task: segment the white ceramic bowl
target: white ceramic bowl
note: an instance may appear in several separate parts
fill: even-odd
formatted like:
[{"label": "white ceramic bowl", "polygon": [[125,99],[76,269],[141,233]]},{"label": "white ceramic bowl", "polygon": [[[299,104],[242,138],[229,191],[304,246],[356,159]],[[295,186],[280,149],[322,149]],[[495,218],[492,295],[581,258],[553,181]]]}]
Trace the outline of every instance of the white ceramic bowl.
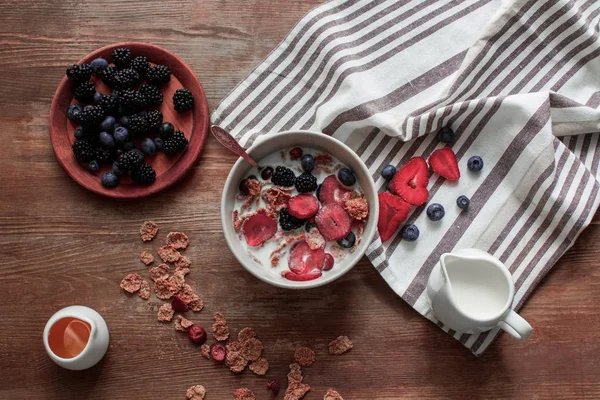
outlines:
[{"label": "white ceramic bowl", "polygon": [[287,280],[279,275],[267,265],[262,266],[258,265],[248,258],[247,250],[243,246],[233,226],[233,212],[239,183],[249,172],[251,165],[241,158],[236,161],[230,172],[224,187],[221,202],[221,216],[224,234],[229,247],[238,261],[252,274],[263,281],[279,287],[295,289],[303,289],[317,287],[336,280],[350,270],[361,258],[372,240],[377,228],[378,211],[378,199],[373,180],[367,168],[360,158],[347,146],[341,142],[327,135],[321,133],[308,131],[289,131],[261,136],[247,152],[257,162],[270,155],[295,146],[312,148],[325,151],[330,154],[352,170],[355,174],[359,185],[363,191],[369,204],[369,217],[360,244],[354,253],[347,253],[344,259],[337,261],[333,269],[324,273],[321,277],[311,281],[299,282]]}]

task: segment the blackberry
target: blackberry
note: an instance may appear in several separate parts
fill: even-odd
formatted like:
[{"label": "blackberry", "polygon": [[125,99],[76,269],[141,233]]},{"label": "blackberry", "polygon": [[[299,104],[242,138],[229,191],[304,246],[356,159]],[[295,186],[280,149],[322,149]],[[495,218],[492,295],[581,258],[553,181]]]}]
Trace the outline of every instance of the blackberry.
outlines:
[{"label": "blackberry", "polygon": [[133,137],[137,137],[145,133],[148,129],[148,122],[143,114],[135,114],[130,116],[129,117],[128,126],[128,130],[132,138]]},{"label": "blackberry", "polygon": [[136,169],[143,164],[144,160],[144,155],[140,150],[134,148],[134,149],[130,150],[123,154],[119,160],[119,167],[126,171],[130,171]]},{"label": "blackberry", "polygon": [[95,158],[95,151],[91,143],[87,140],[83,139],[84,140],[79,140],[73,143],[72,150],[75,156],[78,161],[88,163]]},{"label": "blackberry", "polygon": [[128,109],[134,110],[144,106],[145,104],[145,98],[143,94],[138,91],[134,89],[129,88],[119,92],[119,104]]},{"label": "blackberry", "polygon": [[271,178],[271,182],[277,186],[290,187],[294,185],[296,178],[294,173],[291,169],[281,166],[277,166]]},{"label": "blackberry", "polygon": [[163,116],[161,112],[158,110],[152,110],[147,112],[146,117],[148,128],[150,131],[155,132],[157,131],[159,126],[161,125],[163,120]]},{"label": "blackberry", "polygon": [[284,231],[288,231],[296,229],[302,227],[306,221],[298,218],[294,217],[288,213],[287,208],[285,208],[280,211],[279,219],[279,223],[281,227]]},{"label": "blackberry", "polygon": [[144,77],[146,73],[150,65],[149,66],[148,58],[144,56],[138,56],[133,59],[131,63],[130,67],[138,72],[140,76]]},{"label": "blackberry", "polygon": [[188,144],[188,140],[184,136],[183,132],[176,130],[171,137],[164,141],[164,153],[168,156],[173,156],[180,152],[186,148]]},{"label": "blackberry", "polygon": [[112,61],[117,67],[121,69],[126,68],[130,66],[132,57],[131,56],[131,51],[127,48],[117,48],[112,51]]},{"label": "blackberry", "polygon": [[139,73],[135,70],[131,68],[126,68],[128,69],[123,69],[115,73],[113,77],[113,85],[115,89],[120,90],[128,88],[133,88],[140,79]]},{"label": "blackberry", "polygon": [[109,114],[117,110],[119,104],[118,100],[115,96],[111,95],[103,95],[101,99],[98,101],[97,105],[103,109],[106,114]]},{"label": "blackberry", "polygon": [[150,66],[146,74],[147,81],[149,84],[160,85],[164,84],[170,81],[171,73],[168,67],[161,65],[157,65],[155,66]]},{"label": "blackberry", "polygon": [[102,81],[107,85],[111,87],[114,85],[114,80],[113,82],[114,77],[117,72],[117,69],[113,66],[109,66],[99,72],[99,75]]},{"label": "blackberry", "polygon": [[100,123],[104,117],[105,113],[103,109],[99,106],[90,106],[84,108],[80,115],[80,121],[83,126],[90,127],[96,125]]},{"label": "blackberry", "polygon": [[295,181],[295,186],[298,192],[303,193],[314,192],[317,188],[317,180],[315,176],[308,172],[303,172]]},{"label": "blackberry", "polygon": [[101,148],[96,148],[95,151],[95,159],[101,164],[108,164],[113,162],[114,160],[114,153],[107,149]]},{"label": "blackberry", "polygon": [[194,98],[190,90],[186,89],[179,89],[175,91],[173,97],[173,101],[174,109],[179,113],[181,113],[190,110],[193,106]]},{"label": "blackberry", "polygon": [[95,86],[93,82],[89,81],[81,83],[75,90],[74,93],[74,98],[80,102],[87,102],[92,101],[96,92]]},{"label": "blackberry", "polygon": [[158,105],[162,104],[163,100],[163,95],[158,87],[154,85],[142,84],[140,88],[140,92],[145,96],[146,102],[149,105]]},{"label": "blackberry", "polygon": [[149,164],[145,163],[133,170],[132,170],[130,175],[131,179],[140,184],[148,185],[153,183],[156,178],[156,172]]},{"label": "blackberry", "polygon": [[91,78],[92,72],[92,68],[87,64],[81,64],[79,65],[75,64],[66,69],[66,77],[76,83],[82,83],[87,81]]}]

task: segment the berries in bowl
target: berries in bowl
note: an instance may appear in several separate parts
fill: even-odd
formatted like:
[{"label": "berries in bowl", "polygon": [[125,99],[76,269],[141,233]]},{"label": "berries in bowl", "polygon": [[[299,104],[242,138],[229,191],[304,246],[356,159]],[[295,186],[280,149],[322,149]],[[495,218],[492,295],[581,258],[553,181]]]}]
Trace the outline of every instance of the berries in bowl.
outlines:
[{"label": "berries in bowl", "polygon": [[291,288],[306,288],[319,286],[337,279],[353,267],[362,257],[376,230],[378,211],[377,193],[367,168],[354,152],[344,144],[324,134],[305,131],[294,131],[269,135],[260,139],[247,153],[260,165],[255,168],[242,159],[238,160],[229,174],[222,196],[221,213],[223,228],[228,245],[240,263],[250,272],[262,280],[277,286]]}]

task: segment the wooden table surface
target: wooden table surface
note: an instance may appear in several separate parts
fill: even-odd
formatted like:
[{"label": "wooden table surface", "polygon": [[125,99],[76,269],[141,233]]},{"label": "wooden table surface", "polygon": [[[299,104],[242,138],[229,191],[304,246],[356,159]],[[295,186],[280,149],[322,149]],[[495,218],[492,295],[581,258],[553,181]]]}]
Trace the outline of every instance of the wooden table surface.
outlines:
[{"label": "wooden table surface", "polygon": [[[317,362],[305,371],[305,379],[313,388],[305,399],[322,399],[327,388],[336,388],[347,399],[557,399],[600,399],[600,274],[597,243],[600,238],[598,217],[548,275],[521,313],[536,329],[529,340],[522,343],[503,335],[480,359],[404,304],[365,259],[342,279],[326,287],[308,291],[287,291],[265,285],[243,270],[225,245],[219,215],[220,193],[234,157],[209,138],[198,164],[181,184],[153,198],[131,202],[112,201],[87,192],[70,179],[56,162],[48,136],[48,114],[53,93],[67,66],[95,48],[117,41],[137,40],[151,42],[171,50],[188,63],[205,86],[211,109],[280,41],[302,15],[322,1],[318,0],[136,0],[102,1],[65,0],[27,1],[5,0],[0,3],[0,314],[0,399],[184,399],[187,387],[202,383],[208,390],[207,399],[231,399],[232,390],[247,385],[262,399],[268,399],[264,379],[248,371],[235,376],[224,367],[204,359],[186,337],[155,320],[159,303],[126,296],[118,287],[125,273],[145,271],[137,256],[145,248],[157,249],[168,231],[185,231],[192,241],[186,255],[192,259],[191,283],[201,294],[207,308],[192,318],[202,325],[210,325],[212,312],[223,311],[233,331],[246,326],[255,326],[271,365],[269,376],[284,379],[296,346],[307,345],[317,350]],[[87,371],[73,372],[59,368],[47,357],[42,344],[42,330],[48,318],[59,308],[75,304],[88,305],[103,314],[111,331],[110,349],[101,363]],[[327,355],[327,343],[341,333],[353,338],[355,349],[339,358]],[[159,241],[144,245],[139,238],[139,225],[150,218],[160,225]]]}]

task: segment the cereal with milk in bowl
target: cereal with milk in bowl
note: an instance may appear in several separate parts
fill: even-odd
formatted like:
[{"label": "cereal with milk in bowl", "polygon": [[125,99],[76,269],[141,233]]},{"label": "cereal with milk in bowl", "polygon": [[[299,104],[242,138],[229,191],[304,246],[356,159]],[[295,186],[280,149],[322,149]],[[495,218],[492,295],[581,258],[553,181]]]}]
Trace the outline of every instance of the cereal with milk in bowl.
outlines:
[{"label": "cereal with milk in bowl", "polygon": [[328,153],[308,148],[295,147],[287,151],[271,154],[258,162],[259,167],[253,168],[239,184],[233,214],[234,228],[250,259],[255,263],[291,281],[310,281],[321,277],[334,267],[337,261],[343,259],[348,252],[353,253],[360,243],[369,212],[369,205],[352,171]]}]

